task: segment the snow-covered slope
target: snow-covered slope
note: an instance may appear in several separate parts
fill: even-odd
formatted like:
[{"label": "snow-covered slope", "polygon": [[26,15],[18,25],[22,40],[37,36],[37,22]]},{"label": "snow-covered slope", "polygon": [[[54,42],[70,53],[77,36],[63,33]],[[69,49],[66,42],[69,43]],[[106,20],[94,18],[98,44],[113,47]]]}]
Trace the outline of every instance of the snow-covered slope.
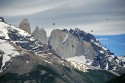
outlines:
[{"label": "snow-covered slope", "polygon": [[[20,55],[20,53],[16,51],[16,50],[8,41],[4,40],[1,40],[0,38],[0,50],[4,53],[0,55],[1,58],[2,56],[2,65],[0,71],[1,73],[3,69],[4,70],[9,64],[7,64],[8,61],[12,61],[12,59],[10,58]],[[8,65],[5,67],[3,66]]]},{"label": "snow-covered slope", "polygon": [[92,62],[92,60],[87,59],[86,60],[84,55],[83,55],[79,56],[75,56],[70,58],[68,58],[66,60],[71,63],[71,65],[72,65],[76,68],[84,72],[87,72],[87,69],[90,69],[90,66]]},{"label": "snow-covered slope", "polygon": [[[8,35],[8,30],[10,29],[10,25],[3,23],[5,22],[0,22],[0,49],[1,53],[0,54],[0,58],[2,58],[2,61],[0,67],[0,72],[2,72],[5,68],[6,70],[6,67],[10,64],[6,62],[12,62],[12,59],[10,58],[17,56],[21,55],[19,54],[21,53],[17,52],[15,48],[11,45],[9,41],[6,40],[10,40],[9,36]],[[22,33],[20,33],[24,35],[26,34]],[[13,25],[12,27],[15,29]]]},{"label": "snow-covered slope", "polygon": [[[22,55],[22,51],[19,51],[23,49],[26,50],[31,51],[29,52],[36,54],[34,55],[38,55],[44,59],[46,60],[43,60],[47,63],[49,63],[54,64],[52,63],[58,61],[58,64],[63,64],[61,65],[66,66],[65,61],[56,54],[51,50],[49,49],[47,45],[43,44],[37,40],[28,33],[27,32],[16,27],[5,23],[4,22],[0,22],[0,48],[1,54],[0,54],[1,56],[0,57],[2,57],[2,64],[1,71],[3,70],[2,67],[6,65],[5,64],[13,60],[12,59],[12,58],[17,56],[21,56]],[[49,58],[51,57],[51,59],[47,59]],[[25,62],[28,63],[28,61]]]},{"label": "snow-covered slope", "polygon": [[3,22],[0,22],[0,36],[5,38],[6,39],[10,39],[8,35],[9,31],[17,31],[18,35],[26,36],[30,36],[30,34],[29,34],[23,30],[19,29],[14,26],[9,25]]},{"label": "snow-covered slope", "polygon": [[85,64],[87,60],[86,60],[84,55],[80,55],[82,56],[76,56],[69,58],[66,59],[69,61],[74,61],[78,62],[78,60],[80,64],[81,63]]},{"label": "snow-covered slope", "polygon": [[8,67],[10,63],[12,63],[14,57],[19,56],[23,53],[19,53],[21,52],[14,47],[18,46],[18,48],[21,48],[26,49],[36,54],[45,53],[47,50],[49,53],[48,48],[47,46],[42,44],[38,41],[34,39],[31,35],[23,30],[20,29],[15,27],[15,26],[10,25],[3,22],[0,22],[0,72],[1,72],[6,69],[7,65]]}]

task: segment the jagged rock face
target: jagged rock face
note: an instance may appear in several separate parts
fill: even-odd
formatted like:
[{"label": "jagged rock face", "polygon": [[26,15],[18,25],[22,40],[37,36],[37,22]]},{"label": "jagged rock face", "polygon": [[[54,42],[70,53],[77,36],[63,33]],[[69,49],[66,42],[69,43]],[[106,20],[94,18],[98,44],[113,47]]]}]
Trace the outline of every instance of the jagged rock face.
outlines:
[{"label": "jagged rock face", "polygon": [[3,22],[4,22],[4,18],[2,17],[0,17],[0,21]]},{"label": "jagged rock face", "polygon": [[33,32],[32,35],[35,39],[39,40],[42,44],[46,44],[47,45],[48,44],[47,40],[47,36],[46,32],[43,28],[39,29],[38,26],[37,26]]},{"label": "jagged rock face", "polygon": [[69,58],[71,57],[84,55],[87,57],[85,58],[93,59],[94,57],[97,53],[94,49],[91,43],[89,42],[88,42],[89,39],[86,40],[88,41],[85,41],[82,40],[72,34],[72,32],[69,32],[64,30],[62,31],[58,29],[54,29],[56,30],[53,30],[49,39],[49,42],[48,40],[50,47],[51,45],[53,50],[54,49],[57,54],[58,54],[63,58]]},{"label": "jagged rock face", "polygon": [[[73,37],[71,34],[60,31],[62,30],[56,29],[54,30],[53,30],[49,39],[49,45],[53,47],[51,48],[54,49],[57,54],[58,54],[63,58],[67,58],[72,57],[79,54],[76,53],[77,46],[81,43],[77,44],[78,39],[77,41],[77,38]],[[83,49],[79,49],[79,52],[80,56],[82,51],[81,50]]]},{"label": "jagged rock face", "polygon": [[[115,57],[113,53],[109,52],[111,51],[109,50],[96,40],[94,36],[88,33],[85,33],[85,32],[78,29],[72,30],[72,29],[68,31],[69,30],[63,29],[65,30],[54,29],[56,30],[53,30],[49,39],[48,43],[51,48],[60,56],[63,58],[70,58],[76,56],[85,56],[86,59],[89,59],[93,61],[91,65],[92,66],[97,67],[102,69],[111,70],[112,70],[119,73],[119,72],[121,73],[122,71],[122,74],[124,69],[125,71],[125,59],[122,60],[121,58]],[[120,69],[121,71],[121,72],[119,71]]]},{"label": "jagged rock face", "polygon": [[31,34],[30,23],[27,21],[29,20],[24,18],[20,24],[19,23],[19,28]]}]

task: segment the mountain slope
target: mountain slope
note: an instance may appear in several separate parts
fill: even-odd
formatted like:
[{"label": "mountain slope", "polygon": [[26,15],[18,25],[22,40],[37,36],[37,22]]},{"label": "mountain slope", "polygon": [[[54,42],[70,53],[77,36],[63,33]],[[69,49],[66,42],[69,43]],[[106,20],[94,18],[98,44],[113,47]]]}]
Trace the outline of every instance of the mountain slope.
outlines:
[{"label": "mountain slope", "polygon": [[[74,61],[76,60],[72,60],[69,58],[72,58],[78,56],[84,56],[86,60],[91,62],[92,60],[92,64],[88,65],[90,66],[97,67],[95,68],[99,67],[98,68],[107,70],[114,71],[120,74],[121,74],[125,73],[124,70],[125,72],[125,67],[124,67],[125,65],[124,57],[121,58],[124,58],[124,59],[122,59],[116,56],[108,49],[104,46],[97,40],[96,39],[92,34],[84,32],[85,31],[79,30],[77,27],[75,30],[71,29],[69,31],[65,29],[62,30],[56,29],[52,31],[50,36],[49,39],[48,43],[51,48],[52,46],[52,48],[57,54],[63,58],[68,59],[69,59],[73,62]],[[80,57],[79,59],[75,58],[78,60],[77,63],[79,62],[80,64]],[[86,65],[86,63],[82,63]]]},{"label": "mountain slope", "polygon": [[[0,75],[0,83],[33,83],[31,82],[36,83],[88,83],[88,80],[90,80],[90,77],[94,77],[96,75],[92,75],[93,72],[89,72],[91,73],[89,77],[85,78],[87,77],[80,74],[84,72],[79,73],[77,69],[68,62],[67,60],[63,59],[51,49],[46,45],[37,40],[28,33],[14,26],[9,25],[3,22],[0,22],[0,66],[1,70]],[[102,76],[102,78],[106,76],[102,75],[104,74],[112,76],[106,80],[104,80],[104,82],[116,76],[116,75],[113,74],[107,71],[100,73]],[[104,73],[107,72],[109,73]],[[98,76],[100,76],[99,74]],[[98,70],[97,71],[98,73]],[[110,75],[111,74],[113,75]]]},{"label": "mountain slope", "polygon": [[[67,82],[71,83],[73,82],[86,83],[82,77],[72,69],[72,66],[66,61],[62,59],[45,45],[34,39],[31,35],[26,32],[15,27],[4,23],[5,22],[0,22],[0,29],[1,35],[0,33],[1,38],[0,40],[4,42],[1,42],[1,65],[2,63],[1,68],[0,78],[2,81],[0,82],[5,82],[3,81],[9,82],[9,81],[13,83],[12,81],[17,79],[22,81],[26,81],[30,82],[31,80],[37,82],[37,81],[44,82],[46,78],[50,79],[51,76],[54,76],[56,81],[60,81],[63,83],[63,82]],[[32,77],[32,76],[27,77],[28,73],[30,76],[30,74],[32,75],[33,72],[39,72],[37,71],[41,72],[41,74],[38,74],[38,79],[35,78],[37,77]],[[44,76],[45,73],[45,79],[43,79],[43,81],[40,80],[41,76]],[[2,48],[5,42],[5,44],[7,45],[5,46]],[[79,77],[78,79],[74,79],[77,77]],[[43,71],[44,73],[43,75],[42,73]],[[25,79],[23,78],[28,77]],[[13,52],[10,52],[11,50]],[[7,60],[5,59],[8,58]],[[9,49],[8,47],[9,45]],[[10,47],[11,45],[11,49]],[[8,50],[9,52],[7,52]],[[19,80],[18,82],[20,82]],[[39,67],[41,68],[38,68]]]},{"label": "mountain slope", "polygon": [[124,83],[125,81],[125,74],[122,75],[117,77],[116,77],[112,79],[105,83]]},{"label": "mountain slope", "polygon": [[48,44],[47,39],[47,35],[45,30],[43,29],[44,28],[40,29],[38,27],[37,25],[35,29],[32,33],[32,36],[38,40],[43,44],[49,45]]}]

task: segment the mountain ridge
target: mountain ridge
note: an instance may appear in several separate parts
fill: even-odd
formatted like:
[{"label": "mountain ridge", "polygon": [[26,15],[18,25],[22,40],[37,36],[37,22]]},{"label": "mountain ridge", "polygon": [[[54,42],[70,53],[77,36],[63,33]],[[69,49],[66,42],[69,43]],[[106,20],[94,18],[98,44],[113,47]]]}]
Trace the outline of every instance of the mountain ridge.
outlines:
[{"label": "mountain ridge", "polygon": [[[94,70],[87,71],[85,70],[84,72],[79,69],[80,65],[77,65],[77,67],[74,67],[71,63],[64,59],[55,52],[54,49],[50,48],[51,47],[44,44],[43,44],[39,41],[33,37],[28,33],[27,32],[16,27],[3,22],[0,22],[0,48],[0,65],[1,70],[0,77],[0,82],[3,83],[9,82],[10,83],[17,82],[15,83],[20,83],[20,82],[24,83],[28,83],[32,82],[37,83],[78,83],[90,83],[94,80],[96,83],[98,82],[99,83],[101,82],[97,79],[98,77],[105,78],[105,76],[110,76],[111,78],[107,78],[102,81],[102,83],[104,83],[112,78],[117,76],[117,75],[114,74],[104,70]],[[62,39],[66,41],[61,42],[63,45],[68,40],[64,38]],[[69,37],[65,35],[64,35],[67,39]],[[98,76],[95,78],[93,77]],[[85,73],[88,72],[87,74]],[[4,49],[5,47],[5,51]],[[98,75],[97,73],[98,71]]]},{"label": "mountain ridge", "polygon": [[[114,71],[121,74],[124,73],[125,67],[124,69],[125,64],[125,60],[123,56],[122,55],[123,59],[120,58],[120,56],[115,56],[114,53],[110,52],[110,50],[108,49],[99,42],[92,34],[88,33],[85,32],[77,28],[76,29],[72,30],[74,29],[66,30],[68,29],[59,30],[61,29],[55,29],[52,31],[50,36],[48,40],[48,44],[51,48],[52,49],[60,56],[65,59],[71,58],[77,56],[85,56],[85,58],[90,60],[93,61],[91,65],[92,66],[93,66],[103,69],[107,70]],[[80,61],[75,62],[77,63]],[[88,61],[87,59],[86,61]],[[84,64],[86,64],[85,62]],[[72,63],[72,60],[71,61]]]}]

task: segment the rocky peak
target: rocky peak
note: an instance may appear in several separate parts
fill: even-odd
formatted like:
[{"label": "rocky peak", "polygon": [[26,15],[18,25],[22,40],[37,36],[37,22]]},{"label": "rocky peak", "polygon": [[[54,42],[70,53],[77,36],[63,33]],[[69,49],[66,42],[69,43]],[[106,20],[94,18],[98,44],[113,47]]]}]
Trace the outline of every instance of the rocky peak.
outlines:
[{"label": "rocky peak", "polygon": [[82,40],[84,40],[88,42],[92,41],[91,40],[91,39],[95,41],[96,41],[96,39],[93,35],[89,33],[85,33],[85,32],[77,28],[73,29],[75,30],[71,29],[69,31],[70,33],[75,36]]},{"label": "rocky peak", "polygon": [[91,60],[93,61],[91,65],[95,67],[101,68],[102,69],[111,70],[119,72],[119,70],[123,73],[124,68],[120,66],[125,66],[125,61],[124,61],[125,59],[121,59],[120,57],[116,58],[113,57],[115,57],[113,53],[109,52],[111,51],[109,50],[98,41],[96,39],[93,35],[89,33],[85,33],[84,31],[80,30],[77,28],[75,29],[70,29],[69,31],[66,29],[61,30],[57,29],[53,30],[51,33],[51,35],[48,42],[49,42],[49,44],[56,53],[63,58],[67,59],[69,58],[81,56],[85,56],[86,61],[87,60]]},{"label": "rocky peak", "polygon": [[46,44],[47,45],[48,44],[47,39],[47,35],[45,30],[44,29],[44,28],[39,29],[39,27],[37,25],[35,29],[32,34],[32,35],[35,39],[39,40],[42,44]]},{"label": "rocky peak", "polygon": [[28,20],[29,19],[24,18],[20,24],[19,23],[19,28],[31,34],[30,24]]},{"label": "rocky peak", "polygon": [[85,55],[87,57],[85,58],[92,59],[93,59],[95,55],[97,55],[99,53],[98,50],[94,49],[94,48],[91,43],[91,39],[96,40],[95,37],[90,34],[86,33],[85,32],[80,30],[81,29],[76,28],[75,30],[71,29],[69,31],[65,29],[61,30],[57,29],[53,30],[50,37],[48,43],[49,41],[49,44],[57,53],[58,54],[63,58],[67,58],[77,56]]}]

